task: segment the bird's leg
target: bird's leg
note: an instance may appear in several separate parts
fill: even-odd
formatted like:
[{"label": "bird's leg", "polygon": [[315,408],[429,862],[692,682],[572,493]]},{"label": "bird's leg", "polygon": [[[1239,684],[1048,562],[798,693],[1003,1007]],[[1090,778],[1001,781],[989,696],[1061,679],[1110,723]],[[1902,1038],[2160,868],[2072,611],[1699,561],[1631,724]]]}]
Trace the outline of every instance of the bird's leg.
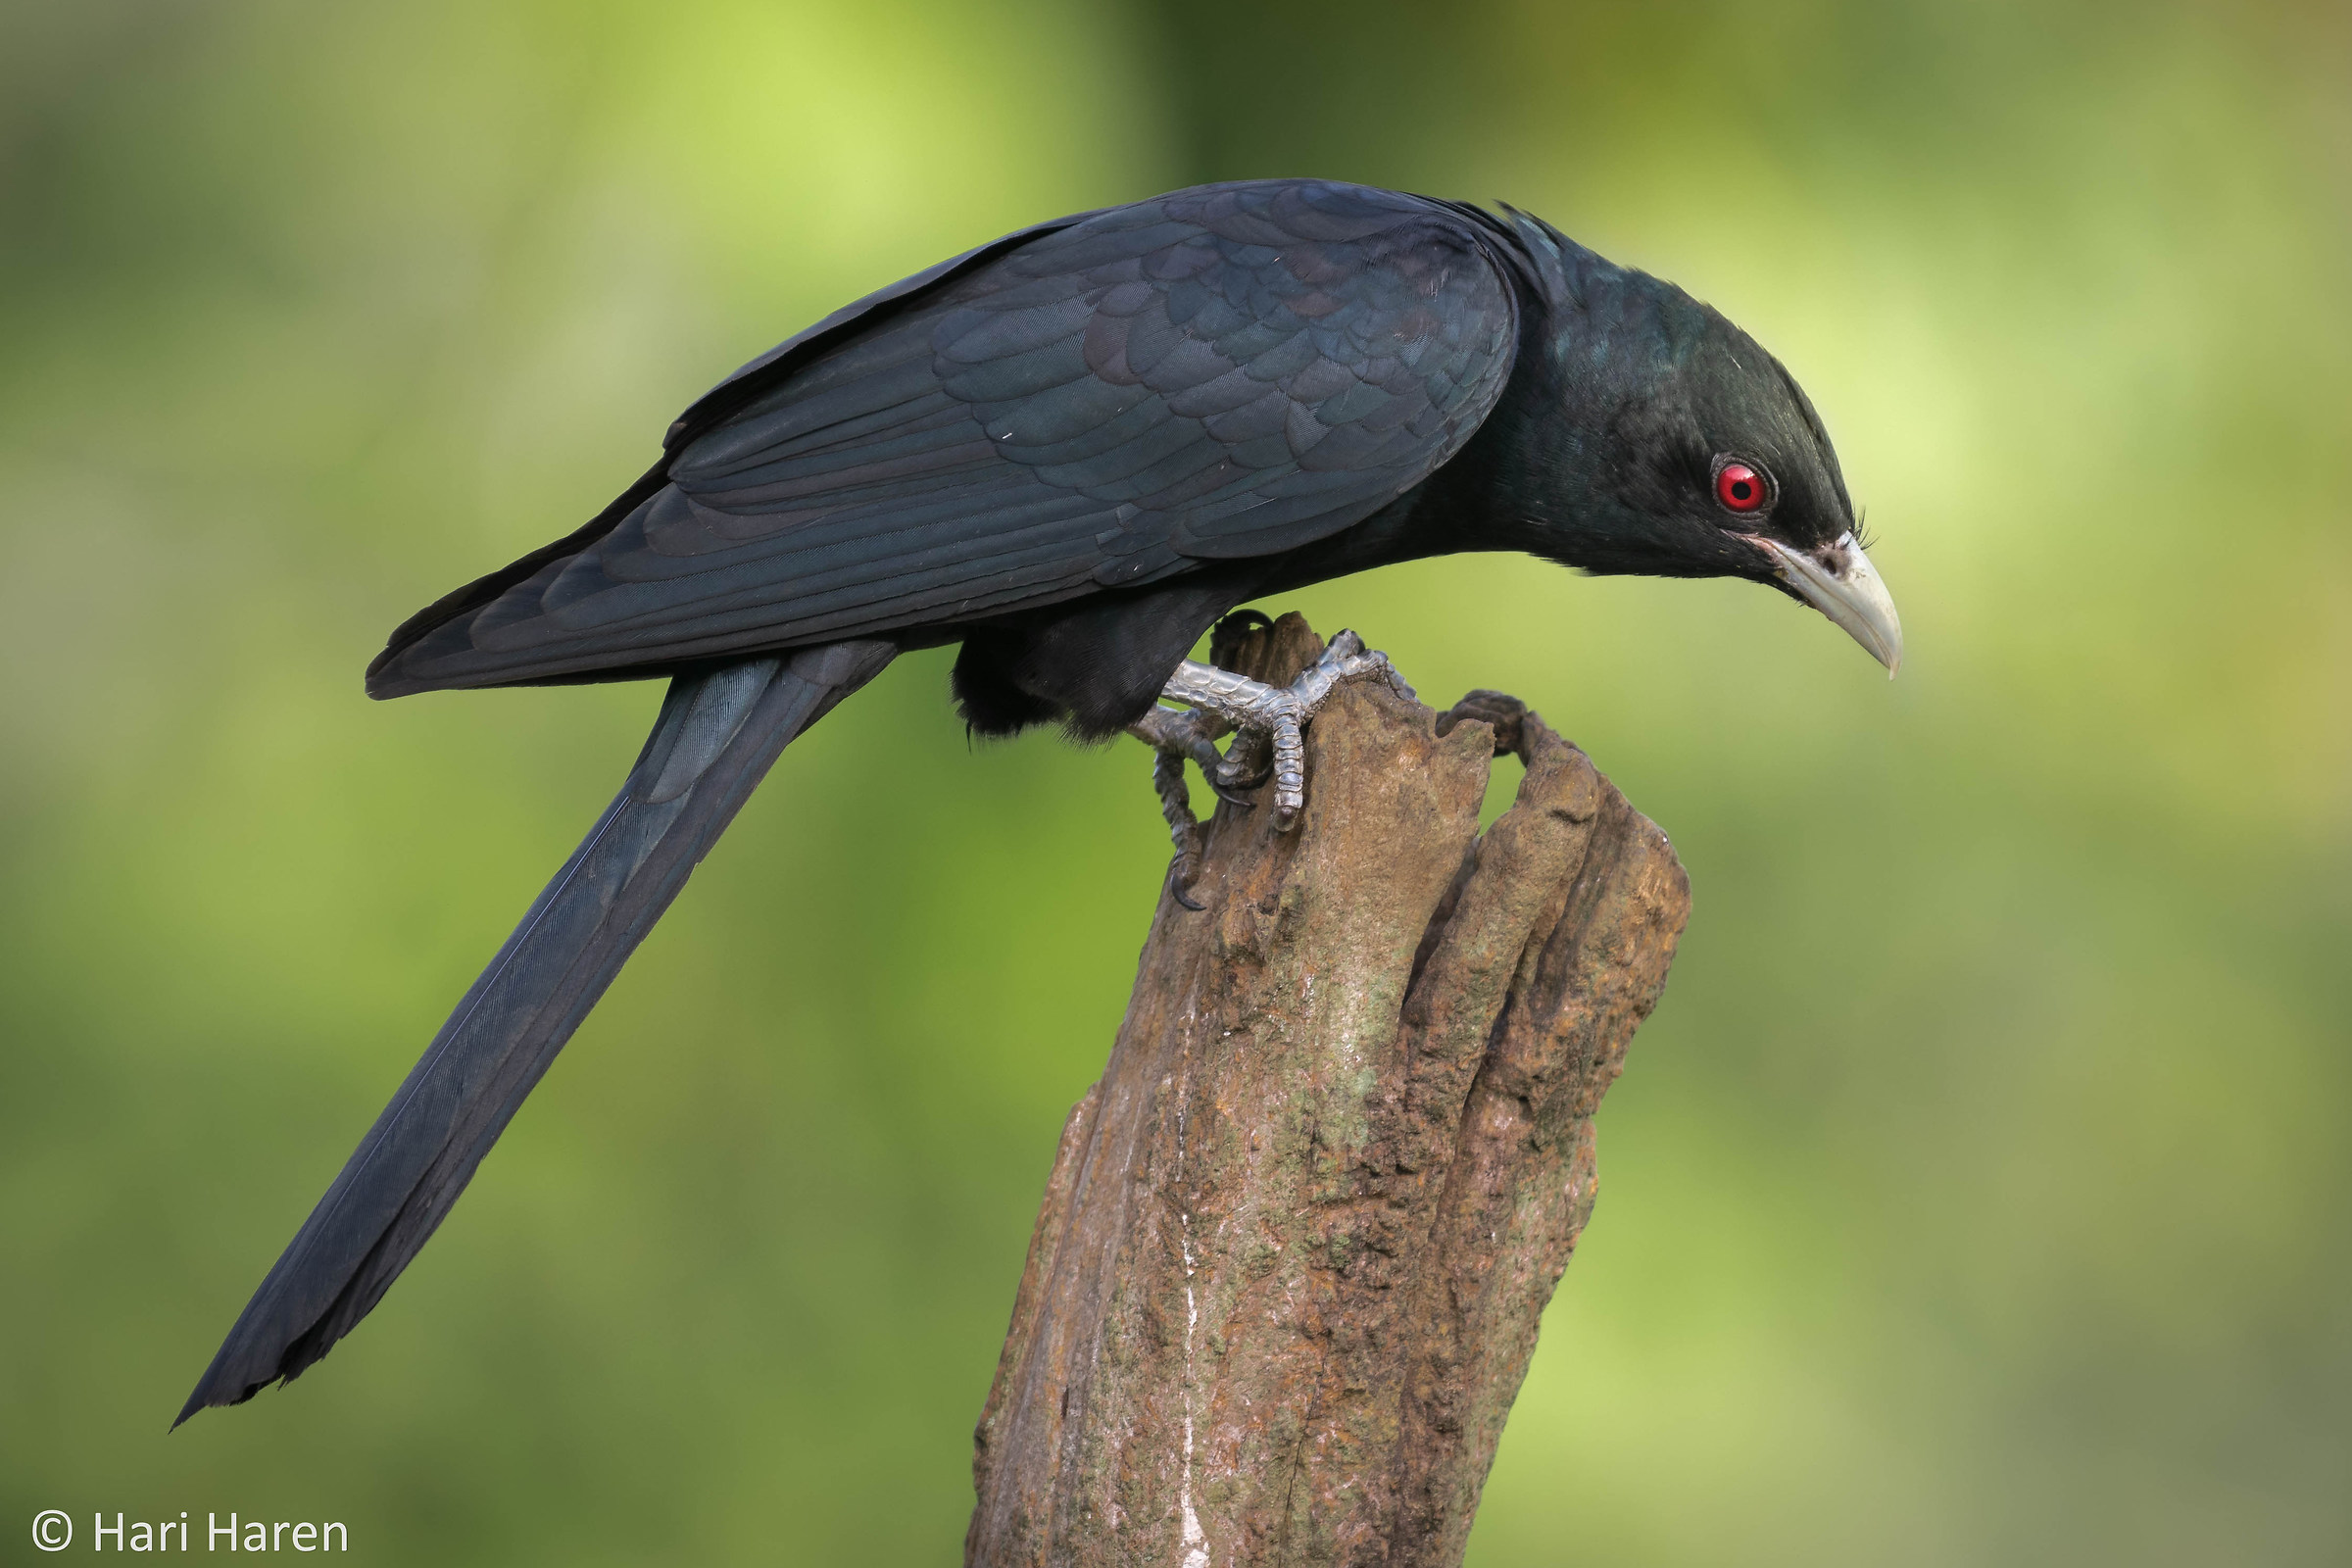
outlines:
[{"label": "bird's leg", "polygon": [[1202,762],[1208,779],[1221,793],[1264,777],[1269,750],[1278,830],[1289,831],[1303,808],[1305,775],[1302,730],[1341,681],[1371,676],[1383,677],[1399,696],[1414,702],[1416,694],[1381,652],[1368,650],[1354,632],[1343,629],[1321,656],[1288,687],[1277,687],[1190,660],[1179,664],[1161,692],[1164,700],[1183,703],[1239,730],[1239,736],[1213,768]]},{"label": "bird's leg", "polygon": [[1228,727],[1221,719],[1206,711],[1184,712],[1155,706],[1127,730],[1153,748],[1155,753],[1153,782],[1176,853],[1167,875],[1172,896],[1185,907],[1197,910],[1204,907],[1190,896],[1190,886],[1198,870],[1200,848],[1200,824],[1193,817],[1183,765],[1188,758],[1198,763],[1214,788],[1224,760],[1213,745],[1214,738]]},{"label": "bird's leg", "polygon": [[[1162,698],[1192,706],[1189,713],[1156,705],[1127,730],[1155,750],[1153,781],[1175,851],[1168,877],[1171,895],[1188,909],[1204,907],[1190,896],[1200,856],[1200,824],[1193,815],[1183,765],[1194,760],[1218,796],[1247,808],[1255,804],[1238,793],[1274,777],[1277,830],[1289,831],[1304,805],[1303,728],[1341,681],[1378,674],[1409,702],[1416,695],[1383,654],[1366,649],[1357,634],[1344,629],[1290,686],[1280,688],[1195,661],[1182,662],[1163,689]],[[1220,756],[1213,742],[1229,730],[1239,730],[1227,752]]]}]

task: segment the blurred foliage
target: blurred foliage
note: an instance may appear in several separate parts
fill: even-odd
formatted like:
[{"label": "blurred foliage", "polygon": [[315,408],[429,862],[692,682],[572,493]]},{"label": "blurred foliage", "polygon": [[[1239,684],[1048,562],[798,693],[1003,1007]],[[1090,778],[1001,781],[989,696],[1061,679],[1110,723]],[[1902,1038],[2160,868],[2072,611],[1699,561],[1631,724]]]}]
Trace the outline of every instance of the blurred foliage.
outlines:
[{"label": "blurred foliage", "polygon": [[433,1246],[357,1337],[294,1388],[163,1433],[222,1330],[478,965],[610,793],[659,696],[643,686],[363,701],[357,675],[389,625],[453,584],[571,527],[639,471],[671,415],[725,369],[849,297],[1021,222],[1211,177],[1308,172],[1518,204],[1721,305],[1788,362],[1827,415],[1905,616],[1912,660],[1894,684],[1822,620],[1744,585],[1585,581],[1519,559],[1457,558],[1317,588],[1290,607],[1368,631],[1433,697],[1496,684],[1533,700],[1676,836],[1697,895],[1676,979],[1602,1116],[1603,1204],[1556,1303],[1487,1495],[1474,1564],[2338,1563],[2352,1555],[2352,556],[2342,518],[2352,395],[2352,27],[2340,6],[1969,0],[1550,6],[1537,0],[794,5],[21,0],[0,13],[0,1526],[46,1508],[343,1519],[374,1561],[897,1563],[952,1559],[969,1504],[967,1450],[1058,1123],[1108,1045],[1166,852],[1136,747],[967,746],[945,699],[945,653],[908,659],[794,751],[524,1111]]}]

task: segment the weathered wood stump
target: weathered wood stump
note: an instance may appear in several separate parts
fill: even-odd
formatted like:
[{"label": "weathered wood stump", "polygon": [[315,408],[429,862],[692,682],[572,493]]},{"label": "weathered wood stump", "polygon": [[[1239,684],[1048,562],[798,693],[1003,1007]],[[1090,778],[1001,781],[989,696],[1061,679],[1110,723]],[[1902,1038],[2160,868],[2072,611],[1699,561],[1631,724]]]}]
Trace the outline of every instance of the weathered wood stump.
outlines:
[{"label": "weathered wood stump", "polygon": [[[1267,812],[1220,806],[1206,833],[1196,913],[1162,895],[1105,1074],[1069,1114],[1042,1205],[998,1372],[976,1434],[977,1502],[966,1562],[988,1565],[1456,1564],[1546,1304],[1594,1201],[1593,1111],[1661,989],[1688,911],[1688,881],[1667,841],[1573,748],[1509,699],[1479,692],[1445,716],[1361,681],[1345,686],[1309,728],[1309,804],[1294,834],[1273,833]],[[1287,683],[1322,647],[1301,619],[1289,615],[1227,655],[1229,668]],[[1481,836],[1476,825],[1493,758],[1507,749],[1527,764],[1514,807]]]}]

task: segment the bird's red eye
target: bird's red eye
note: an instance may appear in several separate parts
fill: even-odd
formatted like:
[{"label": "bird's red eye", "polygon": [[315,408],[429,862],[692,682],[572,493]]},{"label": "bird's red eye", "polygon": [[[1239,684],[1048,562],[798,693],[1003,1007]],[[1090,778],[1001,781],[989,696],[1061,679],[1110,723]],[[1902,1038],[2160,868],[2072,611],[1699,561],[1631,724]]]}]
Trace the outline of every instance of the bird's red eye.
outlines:
[{"label": "bird's red eye", "polygon": [[1725,464],[1716,474],[1715,486],[1717,498],[1728,509],[1737,513],[1752,513],[1760,509],[1768,498],[1768,488],[1762,475],[1745,464],[1735,462]]}]

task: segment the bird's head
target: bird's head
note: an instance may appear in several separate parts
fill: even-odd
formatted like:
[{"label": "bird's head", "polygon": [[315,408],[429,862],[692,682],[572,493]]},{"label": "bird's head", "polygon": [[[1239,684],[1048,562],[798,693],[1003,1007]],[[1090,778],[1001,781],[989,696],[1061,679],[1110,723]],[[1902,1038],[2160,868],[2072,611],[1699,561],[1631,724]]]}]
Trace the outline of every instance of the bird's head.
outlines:
[{"label": "bird's head", "polygon": [[1547,310],[1542,332],[1547,365],[1541,395],[1554,412],[1546,453],[1559,502],[1544,520],[1543,553],[1592,573],[1743,577],[1772,585],[1820,611],[1892,671],[1899,665],[1903,641],[1896,609],[1870,562],[1831,441],[1808,398],[1779,362],[1722,315],[1663,281],[1608,263],[1544,226]]}]

